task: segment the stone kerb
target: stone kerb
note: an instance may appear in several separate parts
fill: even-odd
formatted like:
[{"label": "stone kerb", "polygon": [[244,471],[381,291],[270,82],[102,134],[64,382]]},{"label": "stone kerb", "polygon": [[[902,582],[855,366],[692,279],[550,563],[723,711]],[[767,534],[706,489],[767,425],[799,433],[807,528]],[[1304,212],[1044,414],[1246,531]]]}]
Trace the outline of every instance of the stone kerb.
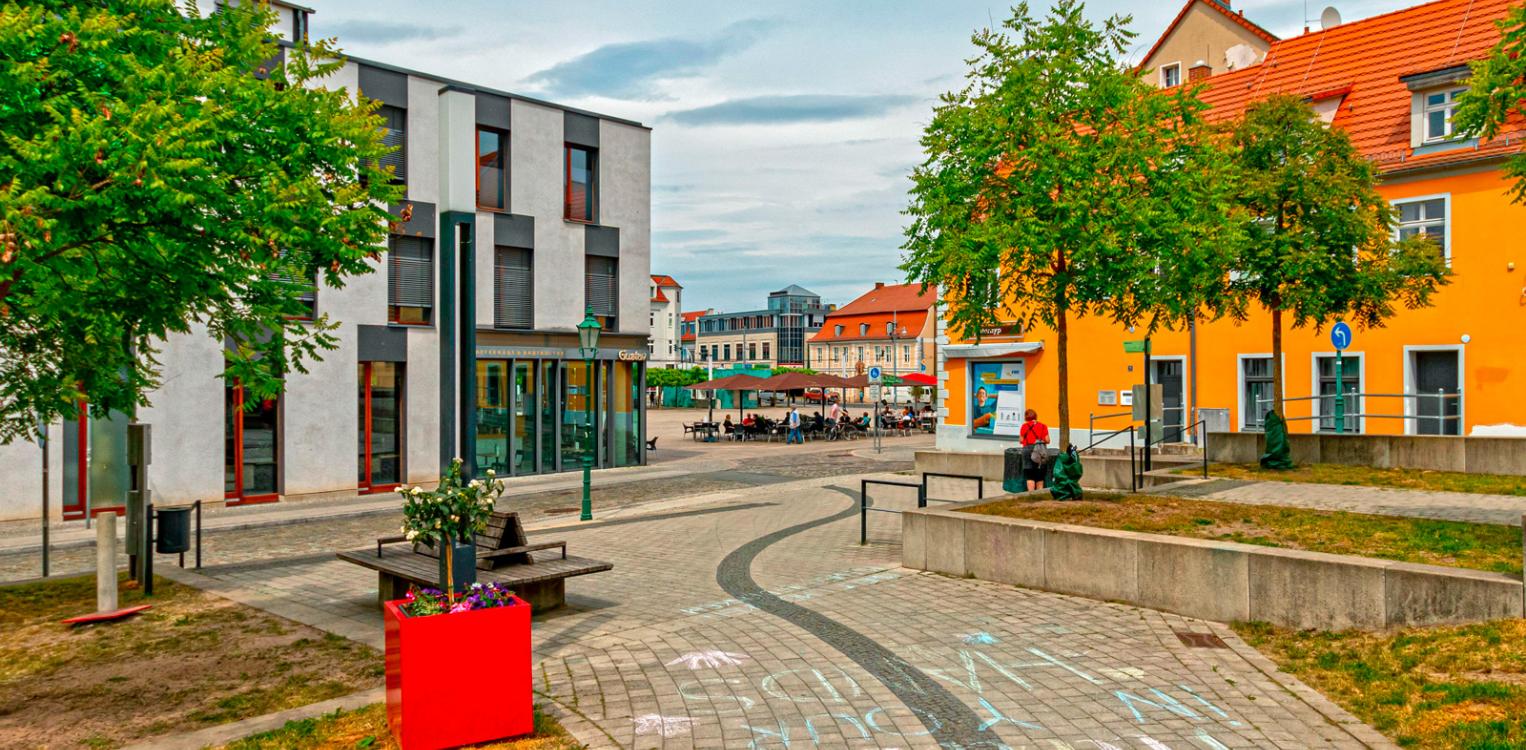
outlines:
[{"label": "stone kerb", "polygon": [[1286,627],[1329,629],[1356,628],[1378,630],[1400,627],[1464,623],[1521,616],[1526,604],[1526,588],[1520,578],[1489,572],[1106,529],[958,512],[988,500],[903,513],[903,565],[910,568],[1147,607],[1214,621],[1263,621]]}]

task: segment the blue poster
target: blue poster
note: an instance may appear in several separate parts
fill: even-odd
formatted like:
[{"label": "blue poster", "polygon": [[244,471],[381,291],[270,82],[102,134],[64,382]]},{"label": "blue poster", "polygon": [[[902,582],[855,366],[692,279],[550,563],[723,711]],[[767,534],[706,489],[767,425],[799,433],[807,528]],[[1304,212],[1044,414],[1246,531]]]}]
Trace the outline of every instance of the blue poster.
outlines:
[{"label": "blue poster", "polygon": [[974,363],[970,365],[971,426],[972,434],[980,436],[1014,436],[1019,433],[1025,408],[1023,391],[1024,365],[1023,361],[1005,362]]}]

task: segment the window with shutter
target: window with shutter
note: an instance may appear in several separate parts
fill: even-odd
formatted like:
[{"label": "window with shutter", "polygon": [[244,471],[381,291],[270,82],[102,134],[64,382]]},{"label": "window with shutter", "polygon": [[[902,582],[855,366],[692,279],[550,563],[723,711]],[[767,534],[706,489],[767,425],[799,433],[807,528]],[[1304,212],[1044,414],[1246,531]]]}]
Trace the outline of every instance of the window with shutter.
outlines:
[{"label": "window with shutter", "polygon": [[293,287],[297,294],[297,301],[302,305],[302,311],[288,317],[297,320],[314,320],[316,316],[316,299],[317,285],[315,276],[305,279],[284,273],[272,273],[269,277],[273,280]]},{"label": "window with shutter", "polygon": [[585,283],[586,303],[596,317],[600,318],[605,330],[615,330],[618,305],[618,261],[614,258],[598,256],[587,256],[585,262]]},{"label": "window with shutter", "polygon": [[389,321],[400,324],[431,325],[434,294],[433,241],[427,238],[398,236],[394,235],[389,240],[389,284],[388,289]]},{"label": "window with shutter", "polygon": [[394,174],[394,182],[406,182],[407,172],[406,110],[399,107],[383,105],[377,110],[377,114],[384,119],[383,144],[397,149],[379,160],[382,167],[392,166]]},{"label": "window with shutter", "polygon": [[533,254],[529,249],[501,247],[496,248],[494,284],[494,326],[501,328],[533,328],[534,322],[533,309]]}]

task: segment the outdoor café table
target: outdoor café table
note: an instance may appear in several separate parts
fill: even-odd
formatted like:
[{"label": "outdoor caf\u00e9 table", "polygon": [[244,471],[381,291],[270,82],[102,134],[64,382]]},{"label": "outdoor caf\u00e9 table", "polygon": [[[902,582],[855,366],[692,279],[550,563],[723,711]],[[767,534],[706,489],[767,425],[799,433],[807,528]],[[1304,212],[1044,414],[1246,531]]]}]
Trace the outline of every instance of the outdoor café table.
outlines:
[{"label": "outdoor caf\u00e9 table", "polygon": [[713,422],[698,422],[694,424],[694,430],[697,435],[704,435],[703,440],[707,442],[713,442],[720,429],[720,424]]}]

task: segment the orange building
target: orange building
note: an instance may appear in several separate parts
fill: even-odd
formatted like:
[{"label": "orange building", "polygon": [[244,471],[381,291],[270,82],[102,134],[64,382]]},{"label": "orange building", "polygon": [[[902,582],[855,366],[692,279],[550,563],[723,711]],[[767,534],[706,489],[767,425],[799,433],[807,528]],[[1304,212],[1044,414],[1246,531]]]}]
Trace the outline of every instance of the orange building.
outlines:
[{"label": "orange building", "polygon": [[[1494,23],[1508,12],[1508,0],[1443,0],[1271,43],[1262,63],[1208,77],[1203,97],[1217,120],[1237,118],[1249,103],[1277,92],[1303,96],[1325,121],[1348,132],[1357,148],[1377,165],[1381,175],[1380,193],[1394,204],[1400,234],[1428,234],[1441,244],[1454,276],[1425,309],[1399,311],[1381,329],[1357,329],[1343,359],[1343,390],[1349,394],[1344,431],[1395,434],[1472,434],[1483,425],[1526,425],[1526,209],[1509,201],[1503,161],[1520,150],[1526,126],[1520,122],[1489,142],[1454,136],[1449,119],[1456,95],[1467,87],[1468,62],[1486,56],[1500,36]],[[1210,430],[1258,430],[1271,393],[1271,332],[1269,315],[1260,310],[1242,324],[1227,320],[1201,323],[1194,330],[1158,332],[1152,339],[1151,382],[1163,386],[1167,437],[1187,438],[1181,428],[1204,418]],[[969,427],[1003,400],[1002,409],[1033,408],[1052,426],[1057,420],[1057,359],[1047,352],[1053,331],[1010,329],[973,341],[952,341],[940,349],[943,413],[938,446],[950,450],[996,451],[1010,441],[988,426]],[[1084,446],[1096,435],[1126,426],[1129,417],[1096,417],[1127,412],[1131,387],[1144,381],[1143,356],[1124,352],[1124,342],[1142,338],[1103,319],[1083,318],[1070,321],[1070,402],[1072,441]],[[1335,431],[1335,350],[1328,330],[1304,329],[1284,329],[1285,414],[1293,432]]]},{"label": "orange building", "polygon": [[[863,374],[869,366],[880,366],[886,375],[905,375],[932,372],[934,359],[933,306],[937,296],[936,287],[923,292],[918,284],[887,285],[878,281],[872,289],[828,315],[820,329],[808,340],[808,366],[818,371],[848,377]],[[909,388],[886,389],[884,397],[890,400],[905,400],[910,394]]]}]

